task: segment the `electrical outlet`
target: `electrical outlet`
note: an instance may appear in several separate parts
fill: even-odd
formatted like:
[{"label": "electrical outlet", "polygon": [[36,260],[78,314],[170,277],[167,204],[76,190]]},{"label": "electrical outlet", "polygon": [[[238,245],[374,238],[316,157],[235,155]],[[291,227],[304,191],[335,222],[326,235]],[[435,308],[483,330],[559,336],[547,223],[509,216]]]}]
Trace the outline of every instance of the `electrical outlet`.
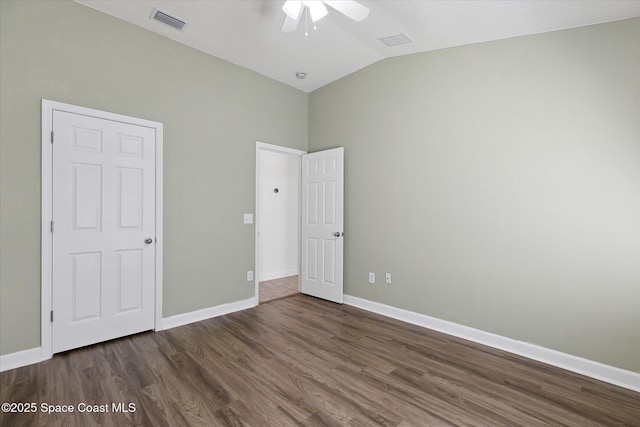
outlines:
[{"label": "electrical outlet", "polygon": [[375,273],[371,272],[369,272],[368,279],[369,283],[374,284],[375,284]]},{"label": "electrical outlet", "polygon": [[253,271],[247,271],[246,277],[247,275],[247,281],[253,281],[254,278]]},{"label": "electrical outlet", "polygon": [[246,224],[253,224],[253,214],[251,213],[245,213],[243,216],[243,223]]},{"label": "electrical outlet", "polygon": [[392,284],[392,277],[391,273],[385,273],[385,280],[386,284]]}]

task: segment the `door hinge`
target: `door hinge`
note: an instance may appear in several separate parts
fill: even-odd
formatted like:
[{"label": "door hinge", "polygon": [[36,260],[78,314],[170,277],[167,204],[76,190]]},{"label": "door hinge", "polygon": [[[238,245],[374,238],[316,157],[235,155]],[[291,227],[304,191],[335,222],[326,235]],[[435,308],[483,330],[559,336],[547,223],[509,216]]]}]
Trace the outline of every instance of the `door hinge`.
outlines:
[{"label": "door hinge", "polygon": [[54,231],[54,221],[52,220],[50,224],[50,230],[52,234]]},{"label": "door hinge", "polygon": [[50,313],[50,321],[53,322],[53,310],[51,310]]},{"label": "door hinge", "polygon": [[54,133],[55,132],[51,131],[51,135],[50,140],[53,145],[54,142]]}]

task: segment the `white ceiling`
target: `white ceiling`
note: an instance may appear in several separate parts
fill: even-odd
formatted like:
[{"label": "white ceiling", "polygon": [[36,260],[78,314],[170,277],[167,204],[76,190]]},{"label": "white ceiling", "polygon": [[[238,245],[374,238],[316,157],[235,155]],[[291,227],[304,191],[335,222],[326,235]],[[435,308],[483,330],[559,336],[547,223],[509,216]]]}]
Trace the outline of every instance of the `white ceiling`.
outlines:
[{"label": "white ceiling", "polygon": [[[285,0],[199,0],[75,0],[80,3],[137,25],[207,53],[304,91],[309,92],[385,58],[523,35],[539,33],[640,16],[640,0],[530,0],[406,1],[402,0],[384,1],[359,0],[371,10],[368,18],[357,24],[329,7],[329,16],[318,22],[316,31],[309,30],[309,36],[305,37],[303,19],[295,33],[282,33],[280,29],[285,15],[280,8]],[[187,26],[182,32],[149,18],[154,7],[187,22]],[[385,46],[379,38],[404,33],[416,41],[411,44],[392,47]],[[300,70],[309,75],[301,81],[294,76]]]}]

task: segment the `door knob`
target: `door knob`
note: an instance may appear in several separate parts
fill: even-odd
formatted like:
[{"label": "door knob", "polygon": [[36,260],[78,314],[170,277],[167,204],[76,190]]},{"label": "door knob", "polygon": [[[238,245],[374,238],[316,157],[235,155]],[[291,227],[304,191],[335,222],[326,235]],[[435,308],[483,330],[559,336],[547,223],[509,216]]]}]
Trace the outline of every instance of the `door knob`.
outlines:
[{"label": "door knob", "polygon": [[144,241],[144,243],[148,245],[152,243],[153,241],[153,239],[151,238],[146,238]]},{"label": "door knob", "polygon": [[337,237],[341,237],[339,236],[344,235],[344,233],[339,232],[335,232],[334,231],[333,236]]}]

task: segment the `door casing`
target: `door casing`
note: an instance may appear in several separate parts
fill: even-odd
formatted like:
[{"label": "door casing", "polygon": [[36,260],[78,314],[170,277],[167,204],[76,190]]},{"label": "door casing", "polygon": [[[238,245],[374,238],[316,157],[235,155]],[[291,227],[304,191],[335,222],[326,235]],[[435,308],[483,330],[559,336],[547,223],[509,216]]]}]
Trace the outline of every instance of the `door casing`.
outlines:
[{"label": "door casing", "polygon": [[52,358],[52,325],[50,315],[52,308],[52,276],[53,242],[51,229],[53,198],[53,189],[52,185],[53,175],[53,150],[52,145],[53,111],[61,111],[153,128],[156,135],[156,174],[155,178],[156,192],[155,269],[155,323],[154,330],[160,330],[162,314],[163,240],[163,217],[162,212],[163,196],[163,124],[151,121],[43,99],[42,104],[42,155],[41,230],[41,360]]}]

